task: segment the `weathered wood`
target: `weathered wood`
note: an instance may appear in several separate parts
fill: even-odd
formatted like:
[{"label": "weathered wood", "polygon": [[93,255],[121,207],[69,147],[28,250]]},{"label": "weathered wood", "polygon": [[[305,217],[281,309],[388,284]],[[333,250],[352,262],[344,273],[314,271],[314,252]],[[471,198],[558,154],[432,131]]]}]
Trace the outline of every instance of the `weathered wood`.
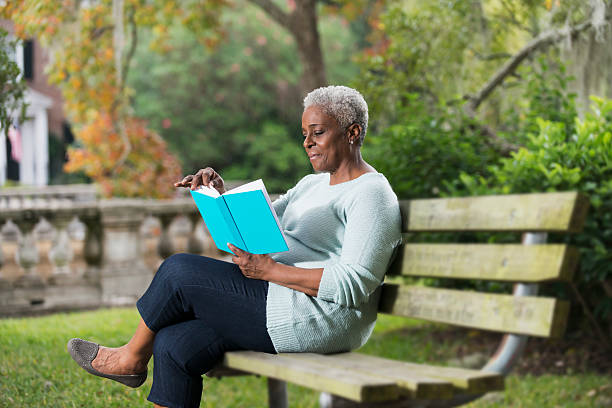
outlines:
[{"label": "weathered wood", "polygon": [[224,377],[231,377],[240,376],[251,375],[253,374],[248,372],[227,368],[222,365],[218,365],[212,369],[205,374],[207,377],[220,379]]},{"label": "weathered wood", "polygon": [[403,224],[403,232],[433,231],[538,231],[579,232],[583,226],[589,201],[583,196],[575,192],[531,194],[432,199],[401,201]]},{"label": "weathered wood", "polygon": [[313,389],[326,392],[360,402],[396,400],[400,394],[399,389],[394,382],[375,376],[357,372],[351,372],[335,367],[327,367],[307,361],[297,361],[293,359],[285,358],[283,354],[277,355],[246,351],[238,351],[225,353],[224,365],[230,368],[242,370],[292,383]]},{"label": "weathered wood", "polygon": [[445,278],[476,279],[522,282],[537,282],[553,280],[570,281],[579,257],[577,249],[566,245],[545,245],[493,244],[405,244],[402,254],[390,270],[389,274],[400,274],[408,276],[440,277]]},{"label": "weathered wood", "polygon": [[365,369],[368,367],[384,367],[398,371],[404,371],[409,372],[416,376],[421,376],[427,378],[439,379],[450,383],[459,390],[454,393],[469,394],[476,394],[500,390],[504,390],[504,377],[500,374],[468,369],[428,365],[411,363],[383,358],[354,352],[355,353],[345,353],[330,357],[339,360],[350,361],[354,364]]},{"label": "weathered wood", "polygon": [[386,363],[391,360],[380,359],[375,365],[352,357],[352,353],[344,353],[328,355],[323,355],[311,353],[296,353],[294,354],[284,354],[289,359],[293,359],[299,362],[307,361],[311,363],[319,364],[325,367],[333,366],[350,372],[357,372],[366,373],[387,380],[395,382],[400,388],[400,395],[412,398],[425,399],[435,398],[440,399],[448,398],[452,397],[454,393],[452,384],[448,381],[435,377],[428,376],[415,370],[391,364]]},{"label": "weathered wood", "polygon": [[548,337],[558,337],[563,334],[568,311],[568,303],[551,298],[480,293],[467,291],[385,284],[378,311],[385,313],[469,327],[502,332]]}]

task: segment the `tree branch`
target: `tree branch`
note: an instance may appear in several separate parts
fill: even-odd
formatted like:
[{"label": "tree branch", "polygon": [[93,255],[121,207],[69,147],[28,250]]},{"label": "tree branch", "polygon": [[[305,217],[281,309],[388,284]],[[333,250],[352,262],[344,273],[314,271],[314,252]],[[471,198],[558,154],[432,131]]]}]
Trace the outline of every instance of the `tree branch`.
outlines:
[{"label": "tree branch", "polygon": [[107,31],[110,30],[114,30],[114,24],[112,25],[108,25],[94,28],[91,32],[91,38],[92,40],[96,40],[103,34]]},{"label": "tree branch", "polygon": [[122,72],[121,89],[121,94],[125,87],[125,83],[126,83],[130,65],[132,59],[135,53],[138,41],[137,32],[137,26],[135,20],[135,12],[134,8],[131,8],[128,18],[131,26],[131,44],[123,64]]},{"label": "tree branch", "polygon": [[512,152],[517,151],[521,146],[511,143],[503,138],[499,137],[493,129],[487,125],[483,124],[477,124],[478,129],[487,137],[490,142],[491,143],[487,143],[498,151],[504,156],[508,156]]},{"label": "tree branch", "polygon": [[482,60],[487,60],[506,59],[512,57],[512,54],[502,52],[485,55],[482,54],[472,48],[468,48],[474,55],[477,59]]},{"label": "tree branch", "polygon": [[279,24],[291,32],[292,32],[292,27],[290,23],[290,14],[283,11],[283,10],[270,0],[247,0],[250,2],[258,6],[274,20]]},{"label": "tree branch", "polygon": [[476,111],[479,106],[493,91],[498,86],[510,75],[514,72],[521,63],[535,51],[562,39],[568,34],[574,37],[592,26],[591,20],[573,27],[569,28],[569,33],[567,29],[556,29],[547,31],[541,34],[526,45],[499,69],[487,83],[474,95],[465,97],[468,101],[465,106],[466,113],[471,116],[474,116]]}]

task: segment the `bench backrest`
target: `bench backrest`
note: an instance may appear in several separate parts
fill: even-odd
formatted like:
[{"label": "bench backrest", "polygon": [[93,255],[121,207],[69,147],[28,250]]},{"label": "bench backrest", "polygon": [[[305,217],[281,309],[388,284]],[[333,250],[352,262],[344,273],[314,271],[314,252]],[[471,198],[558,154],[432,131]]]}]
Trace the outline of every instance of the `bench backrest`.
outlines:
[{"label": "bench backrest", "polygon": [[[433,243],[405,243],[387,275],[502,281],[529,284],[559,280],[570,281],[578,261],[577,249],[564,244],[544,244],[547,232],[568,233],[581,231],[587,213],[588,199],[575,192],[551,193],[401,201],[403,233],[484,231],[489,232],[523,232],[523,244]],[[463,290],[384,284],[379,312],[468,327],[509,333],[557,338],[564,333],[569,308],[567,302],[556,299],[525,295],[516,291],[512,294],[495,294]]]}]

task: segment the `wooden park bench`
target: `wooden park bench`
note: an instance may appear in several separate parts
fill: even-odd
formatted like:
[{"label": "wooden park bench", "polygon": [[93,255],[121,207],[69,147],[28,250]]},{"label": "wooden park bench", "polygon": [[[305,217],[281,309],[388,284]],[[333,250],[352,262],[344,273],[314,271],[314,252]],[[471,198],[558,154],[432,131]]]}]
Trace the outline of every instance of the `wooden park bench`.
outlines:
[{"label": "wooden park bench", "polygon": [[539,284],[552,281],[569,281],[577,264],[578,254],[575,248],[561,244],[545,244],[548,232],[571,233],[581,231],[589,202],[576,192],[552,193],[401,201],[403,232],[410,233],[412,242],[416,233],[429,232],[522,232],[522,244],[439,243],[405,243],[388,273],[410,277],[427,277],[515,282],[513,294],[497,294],[460,290],[384,283],[379,309],[382,313],[504,333],[497,350],[487,364],[480,370],[444,367],[392,360],[353,352],[330,355],[306,353],[274,355],[247,351],[226,353],[223,366],[215,373],[223,376],[223,371],[268,377],[269,407],[288,407],[286,381],[321,391],[321,407],[444,407],[461,405],[492,391],[503,390],[504,379],[523,352],[528,336],[556,338],[563,335],[568,315],[568,303],[554,298],[536,296]]}]

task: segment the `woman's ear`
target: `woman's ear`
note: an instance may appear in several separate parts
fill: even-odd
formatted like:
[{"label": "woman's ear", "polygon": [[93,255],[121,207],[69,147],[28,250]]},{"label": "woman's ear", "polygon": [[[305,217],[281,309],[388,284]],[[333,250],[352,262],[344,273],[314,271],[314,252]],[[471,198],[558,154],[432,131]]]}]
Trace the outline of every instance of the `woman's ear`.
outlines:
[{"label": "woman's ear", "polygon": [[355,144],[359,144],[360,142],[360,138],[361,132],[362,130],[360,125],[356,123],[354,123],[347,128],[348,138],[349,138],[349,142],[351,141]]}]

